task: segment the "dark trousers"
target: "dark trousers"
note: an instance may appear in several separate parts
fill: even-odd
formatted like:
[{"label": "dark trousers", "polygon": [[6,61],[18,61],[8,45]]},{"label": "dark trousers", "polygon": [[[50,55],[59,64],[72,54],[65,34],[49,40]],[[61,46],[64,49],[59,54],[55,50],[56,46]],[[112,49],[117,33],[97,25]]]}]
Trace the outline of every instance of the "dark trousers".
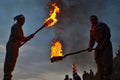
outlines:
[{"label": "dark trousers", "polygon": [[6,46],[6,53],[4,65],[4,76],[3,80],[13,80],[11,79],[12,77],[12,73],[14,69],[18,55],[18,50],[19,50],[18,46],[14,43],[10,42],[8,42]]},{"label": "dark trousers", "polygon": [[97,51],[96,49],[95,54],[95,59],[97,66],[97,72],[95,76],[95,79],[93,80],[111,80],[109,78],[112,73],[113,67],[113,59],[112,48],[108,46],[109,47],[107,47],[104,49],[100,51]]}]

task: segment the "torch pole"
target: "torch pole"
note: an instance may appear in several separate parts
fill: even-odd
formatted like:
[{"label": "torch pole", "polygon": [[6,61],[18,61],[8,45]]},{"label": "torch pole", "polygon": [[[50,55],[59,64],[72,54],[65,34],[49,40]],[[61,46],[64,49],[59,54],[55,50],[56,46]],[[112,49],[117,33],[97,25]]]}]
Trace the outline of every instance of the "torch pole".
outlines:
[{"label": "torch pole", "polygon": [[[37,33],[45,27],[45,24],[43,25],[34,32],[33,35],[37,34]],[[26,41],[22,43],[19,47],[23,46],[27,41]]]},{"label": "torch pole", "polygon": [[[85,49],[80,51],[69,53],[64,55],[63,58],[64,58],[71,55],[77,54],[88,51],[89,50]],[[91,49],[94,50],[95,50],[95,48]]]},{"label": "torch pole", "polygon": [[[66,58],[68,56],[72,55],[77,54],[88,51],[89,50],[85,49],[80,51],[69,53],[68,53],[63,56],[52,57],[51,59],[50,59],[52,63],[55,62],[62,60],[64,59],[62,58]],[[95,50],[95,48],[91,49],[94,50]]]},{"label": "torch pole", "polygon": [[46,26],[44,25],[43,25],[33,33],[35,35],[36,34]]}]

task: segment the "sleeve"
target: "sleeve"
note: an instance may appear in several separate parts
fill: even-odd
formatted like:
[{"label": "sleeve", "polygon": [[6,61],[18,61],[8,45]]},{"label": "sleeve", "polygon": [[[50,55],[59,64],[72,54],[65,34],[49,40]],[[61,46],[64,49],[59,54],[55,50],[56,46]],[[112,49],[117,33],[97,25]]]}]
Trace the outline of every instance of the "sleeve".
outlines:
[{"label": "sleeve", "polygon": [[26,37],[24,36],[22,28],[20,31],[17,32],[19,32],[18,37],[19,35],[18,41],[23,42],[30,40],[30,36]]},{"label": "sleeve", "polygon": [[93,47],[95,43],[94,36],[93,38],[92,30],[90,30],[90,37],[89,44],[89,48],[93,48]]},{"label": "sleeve", "polygon": [[111,35],[109,27],[105,24],[103,25],[104,27],[104,38],[102,44],[99,46],[103,47],[106,46],[104,45],[110,41],[110,39]]},{"label": "sleeve", "polygon": [[26,41],[30,38],[28,37],[24,37],[23,31],[21,27],[20,29],[20,26],[16,24],[16,25],[13,26],[11,31],[16,42],[19,43]]}]

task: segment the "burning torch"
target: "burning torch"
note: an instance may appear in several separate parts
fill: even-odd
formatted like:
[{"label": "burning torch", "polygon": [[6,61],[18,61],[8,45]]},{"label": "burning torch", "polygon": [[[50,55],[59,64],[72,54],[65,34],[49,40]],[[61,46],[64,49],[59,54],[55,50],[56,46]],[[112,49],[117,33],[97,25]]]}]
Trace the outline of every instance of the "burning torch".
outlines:
[{"label": "burning torch", "polygon": [[[68,53],[64,55],[63,56],[62,44],[59,40],[55,40],[54,42],[53,40],[53,44],[51,48],[51,58],[50,59],[52,63],[54,62],[58,62],[59,61],[64,59],[62,58],[66,58],[66,57],[71,55],[80,54],[80,53],[88,51],[87,49],[81,50],[76,52]],[[91,50],[96,50],[94,48]]]},{"label": "burning torch", "polygon": [[[56,17],[58,15],[56,14],[60,12],[59,7],[55,4],[57,3],[53,3],[51,6],[55,9],[51,10],[49,15],[51,16],[45,20],[43,25],[32,34],[35,35],[36,34],[45,27],[49,27],[54,25],[54,24],[58,22],[56,21],[58,21]],[[26,41],[22,43],[19,47],[23,46],[27,41]]]},{"label": "burning torch", "polygon": [[77,67],[73,62],[72,68],[75,73],[77,71]]}]

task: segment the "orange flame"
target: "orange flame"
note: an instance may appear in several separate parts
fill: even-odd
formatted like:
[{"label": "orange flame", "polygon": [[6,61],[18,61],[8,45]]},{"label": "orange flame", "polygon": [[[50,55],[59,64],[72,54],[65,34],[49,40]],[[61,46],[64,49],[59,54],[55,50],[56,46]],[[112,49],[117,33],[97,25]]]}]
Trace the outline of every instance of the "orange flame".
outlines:
[{"label": "orange flame", "polygon": [[57,24],[57,20],[58,21],[56,17],[58,15],[56,14],[60,12],[59,7],[55,4],[57,3],[54,3],[50,6],[54,7],[54,10],[51,10],[49,16],[50,14],[50,17],[46,19],[44,23],[45,23],[45,26],[50,27],[48,26],[53,26],[56,22]]},{"label": "orange flame", "polygon": [[77,67],[74,63],[72,66],[73,71],[77,71]]},{"label": "orange flame", "polygon": [[61,45],[60,41],[56,40],[57,41],[54,41],[52,46],[51,49],[51,58],[56,57],[62,57],[63,56],[62,49],[62,43]]}]

